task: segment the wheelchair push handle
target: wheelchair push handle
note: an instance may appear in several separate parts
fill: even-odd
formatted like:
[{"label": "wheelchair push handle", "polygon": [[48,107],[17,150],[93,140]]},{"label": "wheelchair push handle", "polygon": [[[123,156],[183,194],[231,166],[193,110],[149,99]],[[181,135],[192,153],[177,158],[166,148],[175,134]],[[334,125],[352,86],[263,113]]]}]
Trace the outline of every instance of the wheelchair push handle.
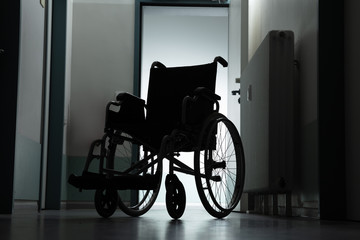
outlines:
[{"label": "wheelchair push handle", "polygon": [[220,56],[218,56],[214,58],[214,62],[216,62],[220,63],[223,67],[227,67],[228,66],[228,62],[223,58]]},{"label": "wheelchair push handle", "polygon": [[152,63],[151,68],[166,68],[166,66],[162,63],[158,61],[156,61]]}]

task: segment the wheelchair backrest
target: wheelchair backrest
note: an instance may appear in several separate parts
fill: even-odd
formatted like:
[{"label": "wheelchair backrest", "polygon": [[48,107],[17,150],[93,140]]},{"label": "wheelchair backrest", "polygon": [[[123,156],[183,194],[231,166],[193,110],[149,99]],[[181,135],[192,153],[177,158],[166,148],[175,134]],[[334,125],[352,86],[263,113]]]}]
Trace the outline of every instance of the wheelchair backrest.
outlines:
[{"label": "wheelchair backrest", "polygon": [[[181,121],[182,103],[185,96],[193,96],[194,90],[199,87],[205,87],[215,92],[216,77],[217,69],[217,62],[215,61],[211,63],[200,65],[180,67],[166,67],[160,63],[153,65],[150,70],[150,76],[148,90],[146,121],[152,126],[158,126],[157,136],[154,136],[156,140],[172,132],[171,131],[181,126]],[[213,109],[210,102],[208,107],[210,110]]]}]

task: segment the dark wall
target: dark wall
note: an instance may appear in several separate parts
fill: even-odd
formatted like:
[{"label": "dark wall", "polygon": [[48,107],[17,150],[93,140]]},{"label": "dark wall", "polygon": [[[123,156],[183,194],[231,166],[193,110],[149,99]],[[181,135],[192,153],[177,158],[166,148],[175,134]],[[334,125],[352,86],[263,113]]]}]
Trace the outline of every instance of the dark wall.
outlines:
[{"label": "dark wall", "polygon": [[0,162],[1,166],[0,171],[0,184],[1,188],[0,207],[0,213],[11,213],[13,205],[13,189],[14,167],[15,144],[16,124],[17,89],[18,85],[18,70],[19,48],[19,30],[20,8],[20,0],[6,0],[1,2],[0,13],[0,27],[1,31],[0,40],[0,78],[2,85],[0,97],[2,115],[2,120],[0,126],[1,137],[0,140]]},{"label": "dark wall", "polygon": [[345,158],[345,144],[344,87],[344,2],[336,0],[319,0],[319,65],[318,88],[319,141],[319,152],[320,206],[320,215],[321,219],[328,219],[337,220],[346,218],[346,191]]}]

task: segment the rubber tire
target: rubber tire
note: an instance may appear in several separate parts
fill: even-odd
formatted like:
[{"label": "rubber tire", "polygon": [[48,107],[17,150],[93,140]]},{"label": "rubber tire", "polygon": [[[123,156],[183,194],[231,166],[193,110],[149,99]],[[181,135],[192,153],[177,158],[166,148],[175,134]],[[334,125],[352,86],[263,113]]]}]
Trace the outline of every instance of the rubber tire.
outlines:
[{"label": "rubber tire", "polygon": [[183,214],[185,210],[186,202],[186,196],[185,189],[183,185],[176,176],[177,175],[173,175],[169,174],[166,178],[166,207],[169,215],[174,219],[180,219]]},{"label": "rubber tire", "polygon": [[105,217],[103,218],[108,218],[113,215],[117,208],[118,204],[118,194],[116,190],[114,189],[97,189],[95,193],[94,201],[96,210],[100,216]]},{"label": "rubber tire", "polygon": [[[217,218],[223,218],[230,214],[231,212],[237,205],[240,200],[242,194],[245,178],[245,163],[243,147],[239,133],[233,123],[223,115],[219,113],[216,113],[210,116],[201,133],[199,142],[199,146],[204,149],[210,149],[215,147],[214,151],[218,152],[214,155],[215,161],[220,159],[220,161],[225,162],[225,168],[220,167],[212,169],[210,166],[212,162],[208,159],[208,154],[201,155],[201,152],[206,153],[201,149],[195,151],[194,158],[194,166],[196,187],[202,204],[209,214]],[[228,147],[222,148],[222,144],[226,141],[233,143],[233,145],[235,156],[235,160],[228,164],[228,156],[233,154],[228,154],[223,150],[227,151]],[[219,131],[224,131],[231,137],[231,141],[226,140],[225,141],[219,139],[223,136],[225,139],[225,134],[219,133]],[[226,178],[231,175],[226,171],[232,171],[233,167],[228,169],[229,164],[235,164],[236,169],[229,178]],[[217,182],[210,179],[210,177],[215,175],[220,177],[220,181]],[[228,188],[228,181],[224,181],[225,178],[233,180],[232,185]],[[226,193],[220,191],[226,188]],[[216,144],[212,141],[216,139]],[[222,196],[226,196],[219,200]],[[218,129],[223,128],[222,130]]]}]

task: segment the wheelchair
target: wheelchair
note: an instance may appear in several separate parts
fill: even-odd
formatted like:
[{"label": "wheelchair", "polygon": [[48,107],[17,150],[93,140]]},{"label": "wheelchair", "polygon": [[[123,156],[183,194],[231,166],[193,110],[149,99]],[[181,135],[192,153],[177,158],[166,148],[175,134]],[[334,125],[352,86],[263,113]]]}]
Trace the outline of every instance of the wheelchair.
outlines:
[{"label": "wheelchair", "polygon": [[[110,217],[118,207],[128,215],[136,217],[145,214],[153,205],[160,190],[163,174],[164,159],[168,159],[169,171],[165,179],[166,199],[166,208],[171,218],[178,219],[183,215],[186,203],[186,195],[185,188],[174,172],[188,174],[194,176],[198,194],[202,204],[208,213],[216,218],[223,218],[232,212],[240,200],[244,186],[245,168],[244,153],[241,138],[234,124],[225,116],[219,112],[219,103],[220,97],[215,92],[217,64],[227,67],[228,63],[221,57],[216,57],[213,62],[194,66],[167,67],[160,62],[154,62],[151,67],[149,81],[147,101],[125,92],[119,93],[116,97],[116,101],[109,102],[106,107],[106,116],[104,134],[102,138],[92,142],[84,168],[81,176],[70,175],[68,182],[80,190],[95,189],[94,203],[97,213],[104,218]],[[183,152],[192,152],[194,157],[193,167],[188,166],[179,159]]]}]

